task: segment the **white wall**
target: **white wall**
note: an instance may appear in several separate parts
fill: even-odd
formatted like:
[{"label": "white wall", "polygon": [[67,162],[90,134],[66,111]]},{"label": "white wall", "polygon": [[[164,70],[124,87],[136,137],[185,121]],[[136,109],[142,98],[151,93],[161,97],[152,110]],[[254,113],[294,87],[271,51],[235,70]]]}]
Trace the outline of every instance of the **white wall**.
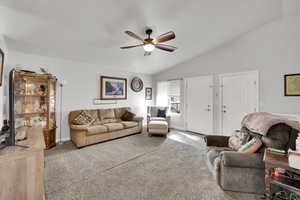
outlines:
[{"label": "white wall", "polygon": [[[0,128],[2,127],[3,121],[3,111],[4,105],[3,107],[4,103],[3,92],[4,85],[4,81],[3,79],[2,86],[0,88]],[[5,54],[4,63],[4,69],[5,69],[7,61],[7,57],[8,53],[6,44],[5,39],[3,35],[0,35],[0,47]],[[4,80],[4,75],[3,78]]]},{"label": "white wall", "polygon": [[[144,87],[152,87],[152,77],[148,75],[138,74],[120,71],[112,70],[108,67],[83,63],[75,62],[53,58],[30,55],[18,52],[10,51],[10,58],[8,62],[8,65],[10,69],[18,64],[25,66],[24,69],[39,71],[39,67],[43,67],[48,68],[50,72],[58,78],[58,80],[66,80],[67,84],[63,89],[63,110],[62,108],[63,115],[62,136],[63,140],[69,140],[69,127],[67,121],[67,116],[70,111],[78,109],[86,109],[90,108],[92,109],[117,107],[130,106],[137,115],[146,117],[146,106],[152,104],[152,101],[145,101],[145,89],[138,93],[134,92],[130,89],[130,81],[135,75],[143,79]],[[93,99],[100,97],[100,76],[103,75],[128,78],[128,100],[119,100],[117,104],[101,105],[93,105]],[[57,125],[59,126],[60,98],[60,88],[57,86]],[[57,137],[59,133],[59,128],[57,130]],[[8,68],[6,71],[6,76],[8,73]]]},{"label": "white wall", "polygon": [[[216,49],[210,51],[186,62],[180,64],[172,68],[154,75],[154,80],[158,81],[185,77],[189,77],[203,75],[229,73],[247,71],[258,70],[260,75],[260,111],[265,111],[279,113],[300,114],[300,97],[284,97],[284,85],[283,78],[284,74],[295,73],[300,73],[300,15],[294,14],[286,15],[279,19],[250,32],[231,42]],[[218,114],[220,111],[219,105],[216,105],[215,113],[215,121],[218,121]],[[217,126],[214,130],[218,130]],[[215,95],[218,95],[216,90]]]}]

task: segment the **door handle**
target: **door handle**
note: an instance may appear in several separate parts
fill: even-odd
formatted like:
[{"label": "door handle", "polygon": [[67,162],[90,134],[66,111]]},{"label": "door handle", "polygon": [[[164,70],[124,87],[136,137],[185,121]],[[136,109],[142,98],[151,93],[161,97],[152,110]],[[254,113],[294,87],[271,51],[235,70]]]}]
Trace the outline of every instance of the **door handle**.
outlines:
[{"label": "door handle", "polygon": [[208,108],[209,109],[204,109],[204,110],[209,112],[210,111],[212,110]]},{"label": "door handle", "polygon": [[226,113],[228,111],[224,110],[223,109],[223,113]]}]

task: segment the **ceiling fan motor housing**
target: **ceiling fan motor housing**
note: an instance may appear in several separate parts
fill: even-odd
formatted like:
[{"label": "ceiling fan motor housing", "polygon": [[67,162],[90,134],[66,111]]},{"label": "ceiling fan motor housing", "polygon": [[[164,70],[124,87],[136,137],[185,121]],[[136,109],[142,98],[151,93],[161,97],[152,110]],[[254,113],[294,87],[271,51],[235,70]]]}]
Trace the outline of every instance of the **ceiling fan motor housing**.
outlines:
[{"label": "ceiling fan motor housing", "polygon": [[149,36],[152,34],[153,30],[149,28],[145,30],[145,33]]}]

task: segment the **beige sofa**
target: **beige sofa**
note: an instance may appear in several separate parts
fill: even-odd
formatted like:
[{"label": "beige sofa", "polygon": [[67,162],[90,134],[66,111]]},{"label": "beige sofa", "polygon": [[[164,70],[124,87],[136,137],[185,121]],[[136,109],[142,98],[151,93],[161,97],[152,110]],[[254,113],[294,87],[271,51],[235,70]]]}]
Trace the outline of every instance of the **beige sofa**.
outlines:
[{"label": "beige sofa", "polygon": [[130,108],[126,107],[121,108],[107,109],[88,110],[84,110],[96,119],[95,122],[90,125],[75,125],[72,123],[74,119],[83,110],[79,110],[73,111],[69,113],[69,120],[71,139],[74,144],[78,147],[83,147],[88,145],[121,137],[142,132],[142,125],[143,117],[134,117],[133,121],[122,121],[121,117],[128,109],[130,112]]}]

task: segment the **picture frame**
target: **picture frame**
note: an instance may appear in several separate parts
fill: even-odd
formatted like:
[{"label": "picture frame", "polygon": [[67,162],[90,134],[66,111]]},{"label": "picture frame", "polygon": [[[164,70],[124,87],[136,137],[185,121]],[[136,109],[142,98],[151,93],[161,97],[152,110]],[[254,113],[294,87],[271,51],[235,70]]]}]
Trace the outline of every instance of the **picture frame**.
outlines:
[{"label": "picture frame", "polygon": [[3,78],[3,73],[4,63],[4,59],[5,55],[1,48],[0,49],[0,86],[2,86]]},{"label": "picture frame", "polygon": [[101,76],[100,83],[100,99],[103,100],[126,100],[127,98],[127,79],[125,78],[116,77],[106,76]]},{"label": "picture frame", "polygon": [[296,74],[286,74],[284,77],[284,95],[287,96],[300,96],[300,73]]},{"label": "picture frame", "polygon": [[146,88],[145,89],[145,100],[152,100],[152,88],[148,87]]}]

